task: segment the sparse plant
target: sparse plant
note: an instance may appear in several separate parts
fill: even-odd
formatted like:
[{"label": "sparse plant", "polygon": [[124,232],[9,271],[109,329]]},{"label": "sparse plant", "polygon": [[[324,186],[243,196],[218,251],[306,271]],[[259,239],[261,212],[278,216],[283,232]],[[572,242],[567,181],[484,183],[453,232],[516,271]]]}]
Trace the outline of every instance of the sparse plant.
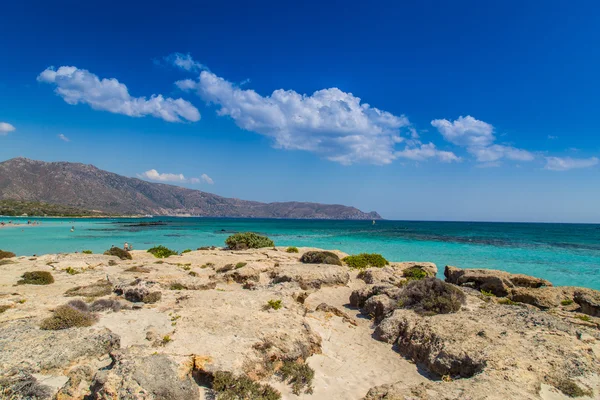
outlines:
[{"label": "sparse plant", "polygon": [[246,376],[236,376],[232,373],[227,371],[218,371],[213,374],[212,388],[217,394],[217,400],[240,400],[244,399],[261,400],[277,400],[281,399],[281,395],[277,390],[266,384],[262,384],[253,381]]},{"label": "sparse plant", "polygon": [[214,267],[214,263],[208,262],[210,263],[203,264],[200,268],[204,269],[206,268],[210,268]]},{"label": "sparse plant", "polygon": [[225,243],[230,250],[242,250],[252,248],[256,248],[273,247],[274,243],[272,240],[265,236],[260,235],[252,232],[246,232],[244,233],[237,233],[228,237],[225,241]]},{"label": "sparse plant", "polygon": [[192,251],[191,249],[186,249],[181,252],[183,254],[188,253]]},{"label": "sparse plant", "polygon": [[71,275],[75,275],[80,273],[81,272],[71,267],[69,267],[65,269],[65,272]]},{"label": "sparse plant", "polygon": [[577,315],[574,317],[585,322],[590,322],[591,320],[590,316],[581,314],[579,315]]},{"label": "sparse plant", "polygon": [[7,251],[0,250],[0,259],[2,259],[16,257],[15,253]]},{"label": "sparse plant", "polygon": [[9,305],[0,305],[0,314],[5,312],[6,311],[12,307]]},{"label": "sparse plant", "polygon": [[93,254],[92,250],[83,250],[82,253],[85,254]]},{"label": "sparse plant", "polygon": [[480,293],[487,297],[496,297],[496,296],[493,292],[489,291],[488,291],[481,289]]},{"label": "sparse plant", "polygon": [[501,298],[497,300],[497,302],[498,304],[516,306],[520,304],[517,302],[512,301],[511,299],[505,298]]},{"label": "sparse plant", "polygon": [[297,247],[291,246],[286,249],[287,254],[288,253],[298,253],[299,251]]},{"label": "sparse plant", "polygon": [[125,269],[125,272],[144,273],[148,273],[151,272],[150,269],[146,268],[142,266],[135,266]]},{"label": "sparse plant", "polygon": [[96,316],[88,312],[80,310],[70,305],[64,305],[57,307],[54,311],[53,316],[42,321],[40,328],[43,330],[58,330],[67,329],[75,327],[85,327],[93,325],[96,320]]},{"label": "sparse plant", "polygon": [[342,264],[341,260],[340,260],[338,255],[332,252],[326,251],[310,251],[303,254],[300,259],[301,263],[318,264],[326,264],[337,265],[341,266]]},{"label": "sparse plant", "polygon": [[295,395],[299,395],[303,392],[307,394],[312,394],[313,392],[312,382],[314,377],[315,371],[305,363],[300,363],[293,361],[284,361],[279,371],[281,379],[292,385],[292,391]]},{"label": "sparse plant", "polygon": [[115,312],[122,310],[122,304],[118,300],[112,299],[97,299],[89,306],[89,310],[96,312],[102,311],[111,310]]},{"label": "sparse plant", "polygon": [[31,272],[26,272],[22,275],[22,279],[17,282],[17,284],[47,285],[54,283],[54,279],[51,273],[47,271],[33,271]]},{"label": "sparse plant", "polygon": [[409,280],[420,280],[425,278],[429,275],[424,270],[418,267],[412,267],[403,271],[403,276]]},{"label": "sparse plant", "polygon": [[118,263],[114,260],[109,260],[108,263],[109,266],[116,266]]},{"label": "sparse plant", "polygon": [[7,400],[44,400],[52,397],[53,391],[51,387],[39,383],[35,377],[28,373],[20,370],[17,374],[0,378],[0,399]]},{"label": "sparse plant", "polygon": [[188,274],[191,276],[196,277],[198,276],[198,273],[194,272],[195,271],[190,271]]},{"label": "sparse plant", "polygon": [[178,253],[177,252],[166,247],[161,245],[150,248],[147,252],[152,254],[157,258],[167,258],[174,255],[178,255]]},{"label": "sparse plant", "polygon": [[398,305],[400,307],[413,309],[415,312],[426,315],[442,314],[458,312],[465,301],[465,295],[459,288],[435,278],[426,278],[421,280],[414,280],[405,285],[401,294]]},{"label": "sparse plant", "polygon": [[278,310],[282,308],[282,300],[276,300],[270,299],[265,306],[266,311],[267,310],[269,309]]},{"label": "sparse plant", "polygon": [[567,378],[561,378],[554,381],[553,385],[563,393],[569,397],[575,398],[576,397],[592,396],[593,394],[591,390],[586,390],[580,387],[576,382],[571,379]]},{"label": "sparse plant", "polygon": [[170,290],[186,290],[187,288],[186,286],[178,282],[173,282],[175,283],[171,283],[170,288]]},{"label": "sparse plant", "polygon": [[24,299],[20,299],[16,301],[18,304],[23,304],[28,300]]},{"label": "sparse plant", "polygon": [[164,344],[166,344],[172,341],[172,337],[171,339],[170,335],[165,335],[164,337],[163,335],[162,342]]},{"label": "sparse plant", "polygon": [[106,255],[119,257],[122,260],[132,260],[132,258],[131,254],[127,251],[118,247],[113,246],[102,254]]},{"label": "sparse plant", "polygon": [[243,267],[247,265],[247,263],[245,262],[239,262],[235,265],[235,269],[238,269]]},{"label": "sparse plant", "polygon": [[374,253],[360,253],[362,254],[347,256],[343,260],[351,269],[365,269],[371,267],[376,267],[381,268],[389,264],[389,263],[382,255]]},{"label": "sparse plant", "polygon": [[142,301],[143,303],[150,304],[158,302],[162,297],[162,293],[158,291],[154,292],[152,292],[143,296]]},{"label": "sparse plant", "polygon": [[566,299],[561,301],[561,305],[566,306],[568,306],[574,303],[575,302],[571,299]]},{"label": "sparse plant", "polygon": [[12,264],[16,264],[18,262],[8,259],[0,259],[0,266]]}]

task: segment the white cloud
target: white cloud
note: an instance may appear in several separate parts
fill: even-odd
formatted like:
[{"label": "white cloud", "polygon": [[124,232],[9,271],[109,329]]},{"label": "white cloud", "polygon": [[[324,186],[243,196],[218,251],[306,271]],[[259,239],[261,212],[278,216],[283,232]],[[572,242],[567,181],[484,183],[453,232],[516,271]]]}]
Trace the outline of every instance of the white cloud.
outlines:
[{"label": "white cloud", "polygon": [[167,62],[186,71],[194,71],[209,70],[206,66],[194,60],[193,59],[190,54],[177,53],[173,53],[163,59]]},{"label": "white cloud", "polygon": [[73,105],[84,103],[89,104],[93,109],[102,110],[134,117],[139,117],[151,115],[169,122],[179,122],[183,120],[196,121],[200,120],[200,112],[190,103],[182,99],[165,98],[161,95],[153,95],[149,98],[143,97],[132,97],[129,93],[127,87],[114,78],[102,79],[89,71],[70,66],[62,66],[57,69],[50,67],[45,70],[37,77],[38,81],[57,85],[55,92],[63,98],[66,103]]},{"label": "white cloud", "polygon": [[211,184],[215,184],[214,183],[213,179],[208,176],[209,175],[203,174],[202,173],[201,178],[202,180],[207,183],[213,185]]},{"label": "white cloud", "polygon": [[136,175],[140,178],[147,179],[154,181],[162,182],[181,183],[185,183],[198,184],[202,182],[205,182],[209,184],[213,184],[214,182],[208,175],[202,174],[200,178],[193,177],[191,178],[187,178],[182,174],[163,173],[159,173],[156,169],[152,169]]},{"label": "white cloud", "polygon": [[63,134],[59,134],[58,137],[60,139],[66,142],[70,142],[70,139]]},{"label": "white cloud", "polygon": [[395,145],[403,141],[400,136],[400,129],[411,126],[408,120],[404,115],[397,116],[362,103],[360,98],[335,88],[319,90],[310,95],[304,95],[291,90],[276,89],[270,96],[262,96],[252,90],[245,90],[222,78],[208,71],[201,71],[198,81],[186,80],[175,82],[181,90],[195,90],[203,100],[219,106],[218,115],[231,117],[240,128],[273,138],[276,147],[291,150],[302,150],[316,153],[332,161],[347,165],[359,162],[375,164],[390,164],[396,157]]},{"label": "white cloud", "polygon": [[586,158],[588,159],[565,157],[566,158],[556,157],[546,157],[546,162],[545,169],[555,171],[564,171],[572,169],[583,168],[587,168],[595,166],[599,163],[599,159],[596,157]]},{"label": "white cloud", "polygon": [[4,122],[0,122],[0,136],[2,136],[6,135],[11,132],[15,130],[16,128],[12,125],[8,123]]},{"label": "white cloud", "polygon": [[558,136],[550,135],[549,135],[546,137],[550,140],[557,140],[558,138]]},{"label": "white cloud", "polygon": [[532,153],[526,150],[517,148],[507,145],[495,144],[494,129],[492,125],[469,116],[464,117],[460,116],[457,120],[451,122],[445,119],[439,119],[431,121],[431,125],[437,128],[446,141],[459,146],[466,147],[467,151],[476,158],[478,162],[487,164],[484,166],[500,166],[499,160],[506,159],[516,161],[532,161],[535,157]]},{"label": "white cloud", "polygon": [[420,144],[415,147],[408,147],[401,151],[396,152],[396,156],[400,158],[410,159],[416,161],[425,161],[431,158],[435,158],[442,162],[459,162],[462,160],[453,153],[448,151],[443,151],[436,149],[436,146],[432,143],[427,144]]}]

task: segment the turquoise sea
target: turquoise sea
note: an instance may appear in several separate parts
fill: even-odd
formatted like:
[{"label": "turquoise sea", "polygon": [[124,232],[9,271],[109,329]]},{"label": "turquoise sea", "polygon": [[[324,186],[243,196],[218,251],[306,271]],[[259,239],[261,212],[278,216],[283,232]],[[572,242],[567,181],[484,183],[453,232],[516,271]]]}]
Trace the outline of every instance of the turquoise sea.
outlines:
[{"label": "turquoise sea", "polygon": [[[468,268],[491,268],[532,275],[548,279],[556,285],[568,285],[588,287],[600,290],[600,225],[586,224],[492,223],[474,222],[445,222],[379,221],[374,225],[369,221],[234,219],[157,217],[146,219],[106,219],[0,218],[0,222],[12,221],[26,224],[27,219],[42,223],[33,227],[0,228],[0,249],[12,251],[20,255],[81,251],[87,249],[100,253],[113,245],[122,247],[125,242],[132,243],[135,249],[145,249],[161,244],[180,251],[210,245],[223,246],[227,236],[234,232],[251,231],[265,234],[272,238],[278,246],[311,246],[329,249],[339,249],[348,253],[371,252],[381,253],[391,261],[429,261],[437,263],[441,277],[445,264]],[[159,225],[139,226],[145,222],[160,223]]]}]

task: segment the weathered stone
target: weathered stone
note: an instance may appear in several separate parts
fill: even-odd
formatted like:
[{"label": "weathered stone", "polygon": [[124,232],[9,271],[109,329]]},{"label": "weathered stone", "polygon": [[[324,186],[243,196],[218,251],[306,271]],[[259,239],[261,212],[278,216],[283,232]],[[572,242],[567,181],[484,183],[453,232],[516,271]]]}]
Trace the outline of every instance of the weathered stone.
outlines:
[{"label": "weathered stone", "polygon": [[329,286],[346,285],[350,278],[347,268],[335,265],[323,264],[294,264],[275,268],[272,274],[272,279],[273,283],[288,282],[297,282],[303,290],[311,289],[317,289],[323,286]]},{"label": "weathered stone", "polygon": [[401,272],[410,269],[414,268],[418,268],[426,272],[429,277],[434,277],[438,274],[438,269],[435,263],[429,262],[414,262],[397,262],[391,263],[391,267]]},{"label": "weathered stone", "polygon": [[574,294],[574,300],[580,307],[580,312],[596,317],[600,317],[600,292],[595,290],[587,289],[577,289]]},{"label": "weathered stone", "polygon": [[361,309],[361,314],[372,316],[376,321],[380,321],[382,319],[395,309],[399,301],[391,299],[391,298],[384,294],[380,294],[371,297],[367,299],[364,305]]},{"label": "weathered stone", "polygon": [[470,286],[476,289],[490,292],[497,296],[503,297],[507,296],[512,288],[518,287],[539,288],[545,286],[553,286],[549,281],[538,278],[520,274],[511,274],[503,271],[482,269],[462,269],[451,266],[446,266],[444,273],[446,278],[446,282],[458,285]]},{"label": "weathered stone", "polygon": [[573,295],[573,288],[554,287],[530,288],[522,288],[518,287],[511,290],[508,296],[510,300],[532,305],[543,310],[547,310],[547,309],[560,306],[562,301],[572,299]]}]

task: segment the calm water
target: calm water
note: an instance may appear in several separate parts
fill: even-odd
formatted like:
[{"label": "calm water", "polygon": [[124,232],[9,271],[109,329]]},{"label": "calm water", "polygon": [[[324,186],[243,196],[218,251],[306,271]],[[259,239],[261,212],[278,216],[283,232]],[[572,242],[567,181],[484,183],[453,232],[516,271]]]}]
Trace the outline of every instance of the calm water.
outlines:
[{"label": "calm water", "polygon": [[[145,249],[160,244],[179,250],[210,245],[223,246],[225,238],[233,232],[252,231],[266,234],[281,246],[311,246],[329,249],[339,249],[349,253],[376,252],[393,261],[430,261],[436,263],[442,274],[445,264],[468,268],[494,268],[546,278],[556,285],[573,285],[600,289],[600,225],[566,224],[431,222],[378,221],[375,226],[369,221],[328,221],[178,218],[164,217],[151,219],[115,219],[105,220],[83,219],[29,219],[43,222],[39,227],[0,229],[0,249],[9,250],[22,255],[80,251],[86,249],[101,253],[112,245],[122,246],[126,241],[134,245],[134,249]],[[165,225],[153,226],[139,226],[140,222],[154,222],[162,221]],[[0,218],[0,221],[8,222],[9,218]],[[22,223],[27,220],[11,218]],[[76,231],[69,232],[72,225]]]}]

